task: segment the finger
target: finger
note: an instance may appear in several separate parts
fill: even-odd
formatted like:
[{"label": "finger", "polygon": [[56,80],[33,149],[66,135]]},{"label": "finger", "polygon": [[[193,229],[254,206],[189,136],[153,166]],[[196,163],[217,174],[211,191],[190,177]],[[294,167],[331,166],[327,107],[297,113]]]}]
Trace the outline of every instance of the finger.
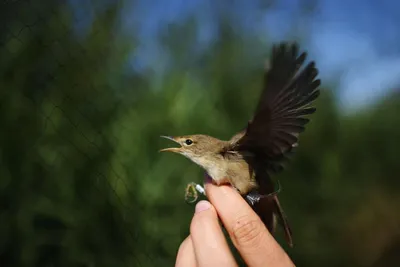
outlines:
[{"label": "finger", "polygon": [[192,240],[190,234],[181,244],[178,251],[175,266],[178,267],[197,267],[194,251]]},{"label": "finger", "polygon": [[200,201],[196,206],[194,215],[190,227],[190,231],[197,263],[199,267],[212,266],[237,266],[237,265],[229,248],[218,221],[218,216],[213,206],[207,201]]},{"label": "finger", "polygon": [[229,186],[217,186],[207,182],[206,187],[206,193],[210,201],[214,206],[218,213],[234,244],[247,264],[252,267],[265,266],[294,266],[288,256],[276,241],[266,228],[259,217],[236,190]]}]

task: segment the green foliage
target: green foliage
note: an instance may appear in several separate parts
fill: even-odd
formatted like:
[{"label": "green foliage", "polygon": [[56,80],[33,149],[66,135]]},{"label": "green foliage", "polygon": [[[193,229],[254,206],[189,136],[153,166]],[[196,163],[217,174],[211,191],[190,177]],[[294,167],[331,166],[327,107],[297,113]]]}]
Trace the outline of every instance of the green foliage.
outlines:
[{"label": "green foliage", "polygon": [[52,10],[25,35],[19,49],[12,50],[16,37],[7,40],[1,51],[1,108],[0,119],[2,127],[1,138],[1,194],[2,211],[1,246],[1,266],[91,266],[113,266],[125,264],[133,256],[132,237],[128,235],[136,225],[123,220],[128,209],[122,206],[110,182],[118,177],[109,163],[113,159],[114,149],[108,137],[117,113],[114,89],[109,86],[109,68],[119,67],[121,71],[124,63],[112,54],[114,49],[112,29],[118,14],[115,8],[108,9],[94,21],[87,38],[79,43],[69,30],[59,34],[60,27],[51,26],[69,25],[66,14],[66,6],[53,6]]},{"label": "green foliage", "polygon": [[[262,86],[262,69],[268,47],[256,39],[243,39],[224,15],[219,22],[219,36],[211,46],[201,53],[194,53],[196,23],[189,19],[188,27],[174,27],[173,35],[161,38],[173,63],[162,77],[135,73],[126,75],[126,64],[134,46],[116,30],[119,22],[119,6],[110,4],[97,13],[83,39],[74,34],[72,13],[68,6],[42,0],[41,8],[34,8],[23,1],[10,7],[15,14],[25,14],[29,9],[40,10],[40,20],[23,21],[27,15],[0,17],[7,26],[0,34],[0,111],[0,203],[1,207],[0,252],[0,266],[172,266],[180,243],[187,236],[194,207],[184,203],[183,195],[186,184],[192,181],[201,182],[203,170],[180,156],[159,154],[158,150],[168,145],[158,136],[203,133],[226,139],[245,126],[253,110]],[[390,266],[399,261],[400,225],[399,169],[397,151],[400,146],[400,120],[397,114],[400,101],[397,95],[359,114],[344,116],[335,105],[332,91],[325,88],[317,104],[318,110],[300,141],[300,146],[286,171],[277,176],[282,184],[281,200],[293,229],[295,245],[293,249],[287,248],[280,231],[277,237],[298,266]]]}]

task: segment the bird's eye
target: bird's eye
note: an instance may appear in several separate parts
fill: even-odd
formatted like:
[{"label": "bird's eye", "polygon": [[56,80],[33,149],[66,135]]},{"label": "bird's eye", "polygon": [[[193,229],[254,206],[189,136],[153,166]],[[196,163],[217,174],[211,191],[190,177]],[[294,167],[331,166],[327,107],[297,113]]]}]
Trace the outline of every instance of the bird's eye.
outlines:
[{"label": "bird's eye", "polygon": [[188,145],[190,145],[194,142],[190,139],[186,139],[188,140],[185,140],[185,144]]}]

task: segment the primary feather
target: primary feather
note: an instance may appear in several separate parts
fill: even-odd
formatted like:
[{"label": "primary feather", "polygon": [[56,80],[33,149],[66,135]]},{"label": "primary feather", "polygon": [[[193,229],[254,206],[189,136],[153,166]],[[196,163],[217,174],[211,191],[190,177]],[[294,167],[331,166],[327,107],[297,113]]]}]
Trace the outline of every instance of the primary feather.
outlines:
[{"label": "primary feather", "polygon": [[299,53],[297,44],[282,44],[273,47],[269,68],[265,74],[264,86],[254,117],[248,124],[246,129],[232,138],[229,150],[232,150],[254,155],[252,160],[267,162],[268,170],[274,172],[282,170],[281,163],[291,151],[297,145],[299,134],[304,131],[306,125],[310,119],[303,117],[313,113],[317,110],[309,105],[319,96],[319,92],[320,79],[315,79],[318,73],[314,62],[310,62],[300,71],[305,62],[307,56],[306,52]]},{"label": "primary feather", "polygon": [[[270,63],[270,69],[266,71],[263,90],[253,118],[248,124],[246,129],[232,137],[224,155],[239,154],[254,168],[253,174],[258,185],[258,192],[264,195],[274,191],[274,187],[269,174],[279,172],[284,169],[283,163],[298,144],[299,134],[305,130],[305,126],[309,121],[305,116],[313,113],[317,110],[309,105],[319,96],[320,79],[315,79],[318,74],[314,61],[309,63],[300,71],[307,57],[306,51],[299,55],[297,44],[282,44],[278,47],[274,46]],[[286,239],[289,245],[293,247],[292,231],[276,195],[271,198],[263,199],[257,203],[253,207],[271,233],[275,231],[276,217],[284,229]]]}]

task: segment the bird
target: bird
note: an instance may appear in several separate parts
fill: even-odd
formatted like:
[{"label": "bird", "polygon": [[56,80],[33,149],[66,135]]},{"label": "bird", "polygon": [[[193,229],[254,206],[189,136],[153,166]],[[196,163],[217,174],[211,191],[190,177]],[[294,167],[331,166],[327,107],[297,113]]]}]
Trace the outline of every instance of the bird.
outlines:
[{"label": "bird", "polygon": [[[267,66],[264,71],[264,79],[261,93],[254,114],[243,129],[232,136],[230,140],[221,140],[215,137],[203,134],[198,134],[175,136],[160,136],[176,142],[180,147],[171,147],[159,150],[181,154],[204,169],[206,174],[215,185],[229,184],[237,190],[247,201],[260,218],[269,231],[274,234],[278,223],[283,227],[286,241],[290,247],[293,247],[292,231],[289,225],[288,220],[278,199],[280,188],[276,191],[272,177],[285,169],[286,164],[290,159],[299,143],[299,136],[310,121],[309,115],[316,113],[316,108],[313,104],[320,94],[321,79],[317,79],[318,71],[314,60],[305,64],[308,55],[307,51],[300,51],[298,43],[294,42],[283,42],[273,45]],[[195,187],[197,191],[205,195],[204,187],[191,182],[190,186]]]}]

